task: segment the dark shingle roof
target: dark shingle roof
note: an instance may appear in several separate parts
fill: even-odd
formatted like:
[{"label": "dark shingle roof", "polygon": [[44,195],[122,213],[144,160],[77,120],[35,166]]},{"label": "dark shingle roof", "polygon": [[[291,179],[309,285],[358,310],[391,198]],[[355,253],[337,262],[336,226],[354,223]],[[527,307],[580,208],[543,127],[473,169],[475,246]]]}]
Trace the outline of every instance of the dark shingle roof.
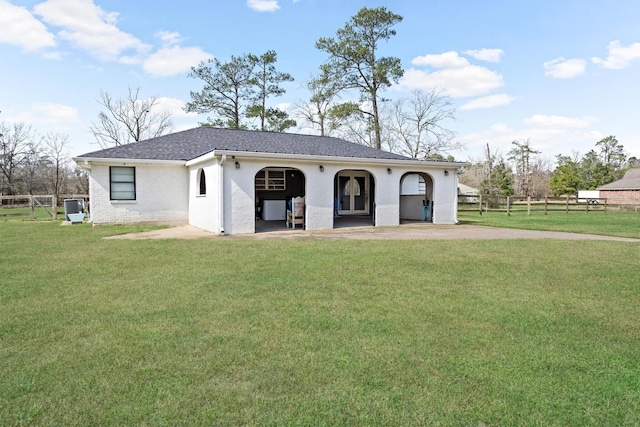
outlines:
[{"label": "dark shingle roof", "polygon": [[84,154],[77,157],[84,158],[142,159],[161,160],[191,160],[215,150],[240,151],[251,153],[266,153],[308,155],[397,160],[413,160],[407,157],[386,152],[337,138],[298,134],[239,130],[205,127],[200,127],[178,132],[138,142]]},{"label": "dark shingle roof", "polygon": [[598,187],[598,190],[636,190],[640,189],[640,168],[636,168],[632,169],[629,169],[625,174],[623,178],[617,181]]}]

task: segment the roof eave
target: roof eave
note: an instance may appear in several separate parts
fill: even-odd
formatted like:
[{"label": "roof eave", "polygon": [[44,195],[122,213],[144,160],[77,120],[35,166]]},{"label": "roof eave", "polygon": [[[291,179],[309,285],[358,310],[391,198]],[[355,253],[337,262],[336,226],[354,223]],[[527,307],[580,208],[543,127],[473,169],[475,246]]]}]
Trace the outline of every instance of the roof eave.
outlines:
[{"label": "roof eave", "polygon": [[92,164],[112,164],[116,163],[120,164],[124,164],[128,163],[133,164],[144,164],[167,165],[177,165],[184,166],[186,162],[183,160],[171,160],[149,159],[123,158],[107,158],[85,157],[72,157],[73,159],[79,166],[85,169],[91,169]]},{"label": "roof eave", "polygon": [[442,168],[462,168],[470,165],[469,163],[461,162],[451,162],[429,161],[410,159],[388,159],[357,157],[344,157],[320,155],[289,154],[279,153],[266,153],[228,150],[216,150],[199,157],[191,160],[186,163],[188,167],[224,155],[239,158],[264,159],[272,159],[298,161],[333,164],[338,163],[383,165],[431,167]]}]

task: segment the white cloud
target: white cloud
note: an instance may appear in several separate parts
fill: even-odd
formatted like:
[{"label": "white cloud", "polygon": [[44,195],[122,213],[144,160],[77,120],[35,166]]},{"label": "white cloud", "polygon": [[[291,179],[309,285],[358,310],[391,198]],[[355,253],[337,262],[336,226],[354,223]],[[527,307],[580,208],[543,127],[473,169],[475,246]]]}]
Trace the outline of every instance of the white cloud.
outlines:
[{"label": "white cloud", "polygon": [[592,62],[604,68],[611,69],[621,69],[628,68],[631,64],[632,61],[640,59],[640,43],[634,43],[626,47],[625,48],[618,39],[610,42],[607,48],[609,54],[605,60],[597,57],[592,57]]},{"label": "white cloud", "polygon": [[560,57],[544,63],[544,67],[546,70],[545,75],[555,78],[566,79],[575,77],[584,74],[586,67],[586,61],[579,59],[567,59]]},{"label": "white cloud", "polygon": [[473,50],[469,50],[462,52],[476,59],[488,62],[492,62],[496,63],[500,61],[501,57],[505,52],[501,49],[490,49],[485,48],[481,49]]},{"label": "white cloud", "polygon": [[[143,62],[143,68],[145,72],[153,76],[160,77],[164,77],[176,75],[187,72],[191,67],[196,65],[200,62],[214,57],[204,51],[199,47],[183,47],[178,44],[183,40],[179,33],[173,32],[159,31],[156,35],[163,43],[163,47],[154,53],[145,58]],[[134,62],[136,58],[124,58],[128,61]]]},{"label": "white cloud", "polygon": [[275,105],[275,108],[281,111],[285,111],[285,112],[289,111],[292,106],[292,103],[288,102],[283,102],[285,103],[279,103]]},{"label": "white cloud", "polygon": [[470,64],[468,60],[459,56],[457,52],[453,51],[449,51],[441,54],[429,54],[422,56],[418,56],[411,61],[412,64],[418,66],[430,66],[436,68],[463,68],[469,66]]},{"label": "white cloud", "polygon": [[484,109],[493,108],[498,106],[509,105],[516,98],[510,96],[506,94],[496,94],[475,99],[468,102],[459,108],[461,110]]},{"label": "white cloud", "polygon": [[580,118],[552,115],[537,114],[523,120],[524,124],[531,127],[548,129],[553,128],[561,128],[565,129],[576,128],[587,128],[597,121],[596,117],[587,116]]},{"label": "white cloud", "polygon": [[198,114],[193,112],[189,113],[184,110],[185,102],[179,99],[173,98],[163,97],[159,97],[155,106],[154,109],[161,112],[166,112],[170,113],[173,118],[197,118]]},{"label": "white cloud", "polygon": [[412,59],[412,64],[416,66],[425,66],[437,69],[434,71],[424,70],[413,68],[407,69],[396,88],[404,91],[441,89],[445,95],[457,98],[485,95],[491,91],[504,85],[503,77],[498,73],[487,68],[471,64],[467,59],[462,57],[455,50],[439,54],[429,54]]},{"label": "white cloud", "polygon": [[277,0],[247,0],[247,6],[256,11],[261,12],[273,12],[281,8],[280,7]]},{"label": "white cloud", "polygon": [[504,123],[496,123],[485,130],[462,135],[459,140],[471,151],[475,153],[481,152],[488,142],[493,153],[499,152],[504,155],[512,148],[511,142],[515,140],[522,141],[529,140],[533,149],[540,151],[543,157],[551,157],[557,154],[569,154],[573,150],[585,152],[592,148],[594,143],[602,138],[602,133],[592,127],[598,122],[596,118],[587,116],[579,118],[553,115],[537,114],[521,121],[523,126],[512,127]]},{"label": "white cloud", "polygon": [[177,32],[162,31],[158,31],[155,36],[161,40],[161,41],[167,45],[174,45],[179,44],[182,40],[182,39],[181,35]]},{"label": "white cloud", "polygon": [[454,98],[477,96],[484,95],[495,89],[504,85],[502,76],[496,72],[474,65],[470,65],[462,68],[454,68],[430,72],[422,70],[412,69],[407,70],[398,85],[400,89],[412,90],[419,89],[428,90],[436,88],[441,88],[445,94]]},{"label": "white cloud", "polygon": [[196,65],[200,62],[214,57],[205,52],[199,47],[190,47],[172,46],[163,48],[152,54],[144,61],[143,66],[144,71],[153,76],[164,77],[171,76],[187,72],[191,67]]},{"label": "white cloud", "polygon": [[0,0],[0,43],[10,44],[21,48],[26,51],[37,51],[56,46],[54,35],[49,32],[46,27],[31,14],[26,8],[13,5],[4,0]]},{"label": "white cloud", "polygon": [[35,125],[41,132],[68,132],[75,129],[79,120],[79,112],[76,108],[59,104],[46,102],[36,103],[31,106],[30,110],[17,113],[9,118],[10,121],[15,122],[27,123]]},{"label": "white cloud", "polygon": [[125,51],[131,50],[139,54],[147,52],[151,48],[132,35],[122,31],[116,26],[118,14],[114,12],[105,12],[91,0],[48,0],[35,6],[34,10],[47,24],[62,28],[58,33],[59,37],[68,41],[75,46],[104,61],[116,60]]}]

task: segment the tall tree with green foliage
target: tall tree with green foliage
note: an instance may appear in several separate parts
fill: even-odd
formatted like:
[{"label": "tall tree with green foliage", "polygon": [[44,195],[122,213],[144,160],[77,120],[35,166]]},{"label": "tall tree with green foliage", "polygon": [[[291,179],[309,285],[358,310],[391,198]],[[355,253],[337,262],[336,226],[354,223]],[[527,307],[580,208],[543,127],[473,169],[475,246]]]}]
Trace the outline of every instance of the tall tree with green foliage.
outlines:
[{"label": "tall tree with green foliage", "polygon": [[558,155],[557,160],[558,165],[552,175],[549,186],[554,196],[569,195],[577,195],[579,190],[583,189],[581,185],[582,181],[580,175],[580,164],[568,156]]},{"label": "tall tree with green foliage", "polygon": [[624,163],[626,159],[623,145],[619,143],[615,136],[609,135],[596,143],[596,149],[599,150],[600,156],[604,164],[611,166],[616,169],[619,169]]},{"label": "tall tree with green foliage", "polygon": [[510,167],[506,164],[502,158],[499,158],[496,165],[492,166],[491,171],[489,176],[481,182],[480,187],[482,194],[485,194],[493,196],[510,196],[514,194],[513,185],[514,182],[513,177],[513,173]]},{"label": "tall tree with green foliage", "polygon": [[577,195],[579,190],[592,190],[621,178],[626,168],[633,164],[627,160],[623,147],[614,136],[609,136],[595,143],[595,147],[579,159],[577,153],[574,159],[562,155],[558,156],[558,165],[553,173],[550,186],[555,195],[566,194]]},{"label": "tall tree with green foliage", "polygon": [[582,157],[580,164],[580,173],[582,189],[585,190],[594,190],[598,187],[614,181],[617,179],[617,174],[613,166],[604,163],[601,156],[595,150],[591,150]]},{"label": "tall tree with green foliage", "polygon": [[287,113],[272,107],[267,107],[267,100],[271,97],[275,97],[283,95],[286,91],[280,84],[294,80],[290,74],[277,71],[275,65],[277,61],[277,55],[275,51],[270,50],[260,56],[249,54],[248,59],[255,64],[253,70],[251,82],[254,86],[254,97],[252,100],[252,104],[247,111],[247,117],[252,118],[258,118],[260,122],[259,130],[285,131],[285,129],[296,125],[295,120],[289,119]]},{"label": "tall tree with green foliage", "polygon": [[279,84],[294,80],[290,74],[277,71],[275,67],[277,60],[276,52],[270,50],[260,56],[252,54],[244,54],[240,56],[231,56],[231,61],[224,63],[216,59],[200,63],[197,67],[193,67],[189,76],[202,80],[205,84],[200,92],[191,92],[191,100],[185,107],[186,112],[213,113],[215,118],[207,118],[207,122],[201,124],[207,126],[224,127],[234,129],[248,129],[250,123],[243,119],[260,119],[258,129],[265,131],[282,131],[296,125],[295,120],[289,119],[287,113],[272,107],[267,107],[267,100],[271,97],[280,96],[286,92]]},{"label": "tall tree with green foliage", "polygon": [[247,54],[240,56],[232,56],[229,62],[224,63],[216,58],[201,63],[196,67],[192,67],[189,77],[200,79],[205,83],[202,91],[190,93],[192,100],[186,104],[185,110],[189,112],[204,113],[214,113],[217,117],[208,119],[203,125],[223,127],[234,129],[247,129],[247,124],[242,121],[246,114],[247,103],[255,96],[255,88],[253,78],[253,70],[256,62]]},{"label": "tall tree with green foliage", "polygon": [[371,111],[360,109],[364,115],[371,117],[373,130],[375,137],[375,147],[380,149],[382,145],[381,137],[379,103],[381,101],[380,92],[389,87],[403,75],[400,59],[396,57],[378,57],[379,46],[382,41],[387,41],[397,33],[392,27],[403,20],[402,16],[395,14],[383,7],[371,9],[364,7],[344,25],[345,26],[337,31],[335,38],[319,38],[316,43],[316,48],[329,54],[328,60],[323,66],[323,70],[345,90],[352,89],[359,90],[361,97],[361,101],[369,103],[371,107]]}]

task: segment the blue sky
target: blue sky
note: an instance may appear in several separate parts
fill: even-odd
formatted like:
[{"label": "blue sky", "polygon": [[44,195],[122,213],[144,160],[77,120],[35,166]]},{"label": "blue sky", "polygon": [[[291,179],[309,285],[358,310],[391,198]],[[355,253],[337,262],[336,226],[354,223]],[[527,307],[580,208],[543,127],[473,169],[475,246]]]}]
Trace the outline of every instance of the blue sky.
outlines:
[{"label": "blue sky", "polygon": [[60,132],[69,134],[71,156],[99,149],[88,130],[101,110],[98,101],[101,89],[117,97],[126,95],[128,87],[139,88],[141,95],[161,98],[161,107],[174,113],[175,131],[192,127],[205,118],[183,112],[182,107],[190,99],[189,92],[203,87],[197,80],[187,77],[190,67],[214,56],[226,62],[232,54],[278,52],[278,69],[293,74],[295,81],[286,85],[287,94],[272,101],[289,109],[308,96],[303,85],[327,57],[313,46],[319,37],[332,37],[360,8],[384,6],[405,18],[396,27],[397,35],[381,48],[381,54],[400,57],[406,75],[383,95],[392,99],[407,97],[413,90],[439,88],[450,96],[457,110],[457,120],[449,125],[466,149],[453,153],[457,160],[480,159],[485,143],[506,156],[512,141],[529,139],[531,146],[553,161],[555,154],[587,153],[601,138],[614,134],[629,154],[640,158],[640,3],[636,0],[517,0],[398,0],[378,1],[356,0],[221,0],[166,2],[154,0],[0,0],[0,121],[31,123],[40,133]]}]

